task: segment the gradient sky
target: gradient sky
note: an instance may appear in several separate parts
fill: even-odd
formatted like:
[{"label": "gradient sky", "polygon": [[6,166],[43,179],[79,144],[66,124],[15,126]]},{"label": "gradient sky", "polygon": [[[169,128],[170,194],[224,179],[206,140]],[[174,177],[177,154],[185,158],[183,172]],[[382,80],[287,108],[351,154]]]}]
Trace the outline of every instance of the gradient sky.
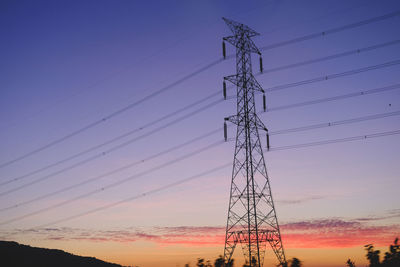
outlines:
[{"label": "gradient sky", "polygon": [[[62,142],[0,168],[0,238],[40,247],[57,248],[80,255],[88,255],[125,265],[154,266],[181,266],[202,256],[213,260],[223,252],[224,233],[229,195],[231,166],[157,192],[150,191],[233,161],[234,142],[223,143],[222,118],[235,113],[235,100],[225,101],[165,128],[157,128],[197,109],[222,98],[222,77],[235,73],[234,59],[221,60],[221,38],[231,34],[220,17],[226,17],[242,22],[261,34],[252,40],[260,47],[327,30],[400,10],[400,1],[268,1],[239,1],[0,1],[0,120],[0,166],[105,117],[183,78],[212,63],[216,64],[124,112]],[[400,232],[400,195],[399,134],[384,137],[301,148],[271,151],[265,155],[287,258],[298,257],[308,266],[342,267],[350,256],[358,264],[365,264],[363,245],[373,243],[380,248],[388,246]],[[271,111],[259,115],[271,132],[286,129],[400,111],[400,89],[271,112],[276,107],[399,84],[400,65],[396,65],[347,76],[267,93],[267,105]],[[400,15],[388,19],[320,37],[263,51],[264,70],[394,41],[400,39]],[[267,88],[399,60],[400,43],[322,62],[257,75],[262,87]],[[379,119],[271,136],[271,148],[400,130],[399,115]],[[75,158],[29,176],[24,175],[136,129],[136,133]],[[32,202],[36,198],[98,176],[134,162],[139,162],[135,166],[67,191]],[[218,128],[219,132],[184,147],[143,162],[146,158]],[[186,110],[150,126],[145,125],[215,92],[220,94]],[[62,219],[136,196],[139,198],[114,207],[66,221]],[[217,146],[162,168],[157,167],[219,141]],[[126,141],[149,132],[153,133],[112,152],[101,154]],[[70,203],[29,216],[23,216],[75,198]],[[97,159],[68,170],[63,169],[100,154]],[[268,250],[265,266],[276,264],[272,251]],[[131,176],[136,178],[111,188],[106,187]],[[240,264],[243,258],[238,248],[234,256]],[[257,57],[253,57],[254,73],[258,73]],[[229,138],[234,138],[234,127],[229,127]],[[94,190],[101,190],[86,197],[78,197]],[[234,53],[234,47],[227,45],[228,54]],[[259,95],[257,110],[263,108]]]}]

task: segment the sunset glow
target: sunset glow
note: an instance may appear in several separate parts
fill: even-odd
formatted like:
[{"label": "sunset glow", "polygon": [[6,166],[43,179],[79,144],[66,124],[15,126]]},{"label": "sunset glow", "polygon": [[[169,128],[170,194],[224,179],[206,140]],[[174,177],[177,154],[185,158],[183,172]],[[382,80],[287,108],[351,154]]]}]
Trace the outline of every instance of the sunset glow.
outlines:
[{"label": "sunset glow", "polygon": [[[242,22],[261,34],[251,38],[262,51],[264,71],[260,74],[258,54],[251,58],[254,75],[266,93],[266,109],[263,113],[262,92],[255,94],[256,113],[268,129],[272,149],[267,150],[266,134],[259,132],[286,258],[298,257],[305,267],[342,267],[350,257],[358,266],[368,266],[364,245],[373,244],[383,254],[400,234],[400,74],[400,2],[395,0],[307,1],[274,0],[260,1],[93,1],[5,0],[0,3],[0,74],[0,240],[13,241],[32,246],[58,249],[127,266],[160,267],[195,266],[198,258],[213,261],[224,252],[224,247],[236,132],[236,124],[229,124],[224,142],[224,118],[237,113],[235,86],[228,85],[226,101],[223,97],[223,77],[235,74],[235,48],[227,44],[227,59],[222,58],[221,38],[231,34],[222,17]],[[264,266],[276,266],[277,262],[272,250],[268,246]],[[236,267],[244,264],[242,249],[238,244],[234,256]]]}]

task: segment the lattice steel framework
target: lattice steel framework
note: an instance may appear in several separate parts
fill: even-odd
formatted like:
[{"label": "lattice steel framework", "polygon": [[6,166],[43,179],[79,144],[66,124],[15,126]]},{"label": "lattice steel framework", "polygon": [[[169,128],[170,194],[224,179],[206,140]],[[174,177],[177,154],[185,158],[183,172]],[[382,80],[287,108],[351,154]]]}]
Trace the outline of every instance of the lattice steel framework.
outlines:
[{"label": "lattice steel framework", "polygon": [[[259,34],[247,26],[237,22],[223,18],[234,35],[222,39],[236,47],[236,66],[237,74],[224,77],[224,95],[226,96],[226,80],[237,86],[237,115],[225,118],[225,139],[226,137],[226,120],[237,125],[236,142],[233,165],[231,189],[226,230],[225,246],[224,250],[225,266],[229,266],[236,246],[239,242],[242,248],[247,265],[253,267],[259,267],[263,266],[267,242],[271,246],[281,266],[286,266],[286,261],[276,214],[259,134],[259,130],[264,130],[268,133],[267,129],[257,115],[255,105],[255,91],[265,92],[252,74],[251,53],[262,54],[250,38]],[[225,43],[223,43],[223,52],[225,58]]]}]

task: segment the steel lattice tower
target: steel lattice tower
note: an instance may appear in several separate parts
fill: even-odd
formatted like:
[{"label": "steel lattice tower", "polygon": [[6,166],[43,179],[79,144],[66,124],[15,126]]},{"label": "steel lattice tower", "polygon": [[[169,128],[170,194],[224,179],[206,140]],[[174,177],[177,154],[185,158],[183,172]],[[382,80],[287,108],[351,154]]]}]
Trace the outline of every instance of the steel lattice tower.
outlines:
[{"label": "steel lattice tower", "polygon": [[[241,244],[247,265],[253,267],[262,267],[267,243],[270,244],[281,266],[286,266],[286,261],[276,214],[259,134],[259,130],[267,131],[267,145],[269,149],[269,138],[267,129],[257,115],[255,105],[255,91],[265,92],[252,74],[251,53],[262,54],[250,38],[259,34],[247,26],[237,22],[223,18],[234,35],[222,39],[236,47],[236,68],[237,74],[224,77],[224,95],[226,99],[226,80],[237,86],[237,115],[225,118],[224,128],[225,139],[227,138],[226,121],[236,124],[237,128],[229,206],[226,230],[225,246],[224,250],[225,266],[229,266],[237,243]],[[223,42],[223,53],[225,58],[225,42]],[[262,61],[260,56],[260,69],[262,72]],[[265,110],[265,95],[263,95],[264,105]]]}]

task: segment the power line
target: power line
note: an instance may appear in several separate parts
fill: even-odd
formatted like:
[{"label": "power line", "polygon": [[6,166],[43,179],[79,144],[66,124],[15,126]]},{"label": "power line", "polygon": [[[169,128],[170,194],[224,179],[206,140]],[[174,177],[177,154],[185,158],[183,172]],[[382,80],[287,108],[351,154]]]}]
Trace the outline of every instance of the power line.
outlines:
[{"label": "power line", "polygon": [[0,225],[2,225],[17,221],[38,214],[57,208],[84,198],[94,194],[99,193],[111,188],[115,187],[153,172],[173,164],[191,157],[222,144],[225,142],[221,140],[196,150],[188,153],[175,159],[171,160],[152,168],[135,175],[133,175],[118,181],[86,193],[82,194],[71,199],[66,200],[42,209],[31,212],[22,216],[17,217],[10,219],[6,221],[0,222]]},{"label": "power line", "polygon": [[[223,61],[220,59],[209,63],[191,73],[164,87],[163,87],[139,100],[132,103],[106,116],[72,132],[33,150],[6,162],[0,163],[0,168],[2,168],[24,159],[56,145],[64,141],[90,129],[112,118],[117,116],[134,107],[156,96],[189,79]],[[381,16],[375,17],[365,20],[330,29],[319,33],[311,34],[285,41],[280,42],[262,47],[259,50],[268,50],[308,40],[343,31],[365,25],[384,20],[400,15],[400,11],[396,11]],[[231,55],[226,58],[233,58],[235,55]]]},{"label": "power line", "polygon": [[36,202],[37,201],[42,200],[47,198],[70,190],[84,185],[98,180],[105,177],[112,175],[130,168],[153,159],[161,156],[184,147],[191,144],[210,136],[220,132],[219,128],[189,140],[185,142],[169,148],[160,152],[154,154],[142,159],[102,174],[85,180],[81,182],[63,188],[37,197],[26,201],[20,202],[14,205],[0,209],[0,212],[2,212],[10,209],[19,207]]},{"label": "power line", "polygon": [[330,60],[348,56],[378,49],[398,44],[400,43],[400,40],[395,40],[387,42],[358,49],[355,49],[344,52],[331,55],[314,59],[304,61],[290,64],[278,67],[263,70],[263,73],[268,73],[280,71],[303,66]]},{"label": "power line", "polygon": [[221,165],[212,169],[206,171],[186,178],[173,183],[168,184],[164,186],[159,187],[155,189],[144,192],[123,200],[105,205],[98,208],[66,218],[53,222],[49,224],[38,226],[34,228],[39,228],[43,227],[47,225],[51,225],[60,223],[64,221],[67,221],[87,215],[119,205],[130,201],[154,194],[179,185],[190,181],[207,175],[223,169],[231,165],[231,163]]},{"label": "power line", "polygon": [[[74,215],[67,217],[48,223],[37,226],[29,229],[35,229],[61,223],[68,221],[94,213],[137,199],[157,193],[176,186],[212,173],[227,167],[231,166],[231,162],[229,162],[218,166],[212,169],[203,172],[169,184],[159,187],[155,189],[144,192],[122,200],[112,203],[93,209]],[[390,136],[400,134],[400,129],[398,130],[382,132],[371,134],[355,136],[351,137],[312,142],[293,145],[271,148],[269,152],[283,150],[296,149],[338,143],[355,141]],[[5,224],[3,221],[1,224]]]},{"label": "power line", "polygon": [[[171,48],[175,46],[181,42],[190,39],[190,38],[191,37],[187,36],[179,39],[169,45],[167,45],[163,44],[163,48],[153,53],[152,53],[148,56],[138,60],[138,61],[133,64],[130,64],[124,67],[123,69],[115,71],[106,75],[100,79],[95,81],[90,85],[82,88],[80,89],[90,89],[95,87],[99,84],[112,78],[134,67],[139,63],[145,60],[146,59],[147,60],[161,54],[162,52]],[[219,25],[220,21],[216,20],[212,23],[207,23],[206,26],[208,27],[213,26],[218,23]],[[83,92],[81,91],[72,95],[74,97],[81,94]],[[58,101],[58,104],[62,103],[66,100],[64,99]],[[45,109],[41,109],[36,113],[41,113]],[[242,13],[242,11],[237,13],[238,14]]]},{"label": "power line", "polygon": [[[194,114],[203,110],[207,109],[207,106],[199,109],[182,117],[177,119],[169,124],[159,127],[149,133],[140,136],[108,150],[104,152],[95,155],[91,157],[45,176],[37,179],[30,183],[25,184],[11,190],[0,193],[0,197],[1,196],[11,193],[54,176],[77,167],[101,157],[108,153],[124,146],[123,144],[127,145],[131,143],[167,127],[179,121],[187,118]],[[398,89],[400,88],[400,84],[395,84],[389,86],[351,93],[332,97],[324,98],[286,105],[274,107],[267,109],[267,112],[275,111],[310,105],[339,100],[349,98],[372,94]],[[214,106],[213,102],[209,107]],[[11,181],[9,179],[8,183]]]},{"label": "power line", "polygon": [[355,28],[369,24],[395,17],[400,15],[400,10],[393,12],[384,15],[371,18],[357,22],[333,28],[320,32],[303,36],[289,40],[280,42],[273,44],[264,46],[260,48],[259,49],[264,51],[296,43],[317,38],[326,36],[327,35],[336,33]]},{"label": "power line", "polygon": [[[175,111],[142,126],[118,136],[100,144],[91,147],[85,150],[72,155],[68,157],[53,163],[19,176],[0,183],[0,186],[8,184],[33,175],[39,173],[48,169],[54,167],[88,153],[109,144],[119,140],[134,133],[144,129],[170,117],[184,111],[209,99],[219,94],[220,93],[216,92]],[[369,51],[380,48],[386,47],[390,45],[394,45],[400,43],[400,40],[395,40],[383,43],[363,48],[352,50],[346,52],[335,54],[328,56],[305,61],[291,64],[284,66],[274,68],[264,71],[264,73],[279,71],[324,61],[329,60],[362,52]]]},{"label": "power line", "polygon": [[95,150],[117,141],[133,134],[151,126],[157,123],[189,109],[194,107],[199,104],[204,102],[218,95],[220,92],[216,92],[192,103],[172,112],[152,121],[132,130],[131,130],[109,140],[94,146],[90,147],[89,148],[67,157],[63,159],[47,165],[38,169],[29,172],[23,175],[9,179],[5,181],[0,183],[0,186],[2,186],[25,178],[41,172],[64,163]]},{"label": "power line", "polygon": [[[363,72],[369,71],[392,66],[400,63],[400,60],[396,60],[381,64],[370,66],[339,73],[327,75],[310,79],[305,80],[292,83],[284,84],[265,89],[268,91],[273,91],[285,89],[299,86],[312,83],[325,81],[329,79],[333,79],[357,74]],[[94,150],[105,145],[113,142],[133,133],[138,130],[133,130],[135,131],[129,132],[97,146],[92,147],[82,152],[78,153],[60,161],[54,163],[30,172],[21,176],[14,178],[10,179],[7,181],[0,183],[0,186],[19,180],[55,166],[68,161],[82,155]],[[366,51],[380,47],[383,47],[388,45],[397,43],[397,41],[393,41],[388,43],[387,43],[365,48],[365,52]],[[151,125],[155,123],[180,112],[179,110],[149,124]],[[205,100],[218,94],[219,93],[214,93],[191,105],[195,105],[204,101]],[[335,58],[331,56],[318,59],[312,60],[313,61],[329,58]],[[300,64],[304,65],[306,63],[303,62],[292,65],[292,67]],[[190,104],[182,109],[182,111],[190,108]],[[148,127],[148,124],[143,127]],[[288,68],[287,66],[284,68]]]},{"label": "power line", "polygon": [[381,132],[379,133],[363,135],[356,136],[343,138],[333,139],[329,140],[319,141],[307,143],[290,145],[278,147],[271,147],[270,151],[275,151],[293,149],[303,148],[308,147],[324,145],[337,143],[353,141],[375,138],[388,136],[400,134],[400,130],[395,130],[393,131]]},{"label": "power line", "polygon": [[391,61],[380,64],[365,67],[347,71],[339,73],[322,76],[314,78],[296,82],[279,85],[265,89],[265,91],[276,91],[290,88],[313,83],[320,82],[337,78],[354,75],[360,73],[375,70],[392,66],[400,64],[400,60],[393,60],[395,61]]},{"label": "power line", "polygon": [[316,129],[329,127],[341,125],[350,124],[365,121],[378,119],[400,115],[400,111],[396,111],[394,112],[390,112],[371,115],[354,118],[329,122],[314,124],[305,126],[286,129],[279,130],[275,131],[272,131],[268,134],[272,135],[276,135],[297,132],[302,131],[306,131]]},{"label": "power line", "polygon": [[202,72],[221,62],[223,59],[219,59],[199,68],[197,70],[166,86],[161,88],[150,94],[113,112],[100,119],[93,122],[83,127],[49,143],[45,145],[33,150],[18,157],[8,161],[0,164],[0,168],[2,168],[9,165],[26,158],[62,142],[66,140],[90,129],[129,110],[138,105],[153,98],[154,97],[193,77]]},{"label": "power line", "polygon": [[99,153],[84,160],[78,162],[74,164],[45,176],[36,179],[30,182],[8,190],[0,193],[0,197],[4,196],[32,185],[48,179],[54,176],[77,167],[92,161],[96,159],[104,156],[107,154],[122,148],[138,140],[156,133],[163,129],[164,129],[183,120],[188,118],[217,104],[224,100],[218,100],[213,102],[195,110],[189,113],[174,120],[156,128],[153,130],[132,139],[130,139],[120,144],[109,149]]},{"label": "power line", "polygon": [[[142,163],[166,154],[178,149],[186,146],[193,143],[220,132],[219,128],[208,132],[185,142],[172,147],[160,152],[154,154],[141,160],[136,161],[100,175],[93,177],[78,183],[49,193],[29,200],[18,203],[14,205],[3,208],[0,209],[0,212],[30,204],[35,202],[70,190],[95,181],[122,171]],[[322,123],[316,124],[293,128],[279,130],[270,132],[270,135],[276,135],[304,131],[341,125],[348,124],[377,119],[400,115],[400,111],[394,111],[396,112],[391,112],[376,114],[365,116],[348,119]]]},{"label": "power line", "polygon": [[380,93],[388,91],[400,89],[400,84],[395,84],[389,86],[377,88],[345,94],[331,97],[323,98],[301,102],[285,105],[278,106],[269,108],[267,108],[267,112],[275,111],[293,108],[317,104],[339,100],[356,97],[373,94]]}]

